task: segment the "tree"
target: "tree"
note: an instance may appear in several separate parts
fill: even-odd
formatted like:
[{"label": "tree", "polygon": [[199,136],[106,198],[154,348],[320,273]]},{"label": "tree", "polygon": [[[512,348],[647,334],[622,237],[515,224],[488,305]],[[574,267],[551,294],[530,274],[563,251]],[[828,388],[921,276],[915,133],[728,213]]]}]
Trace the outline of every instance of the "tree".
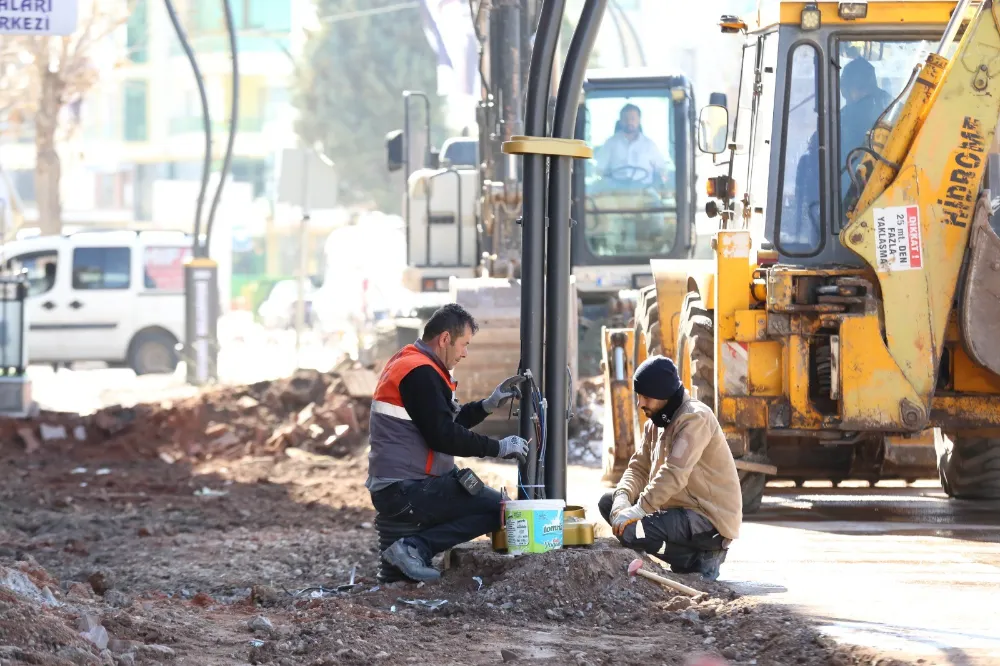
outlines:
[{"label": "tree", "polygon": [[[420,10],[415,6],[405,6],[396,12],[391,9],[399,0],[316,0],[321,27],[308,35],[302,60],[297,68],[295,104],[301,114],[296,130],[306,145],[321,144],[323,151],[336,165],[341,198],[345,203],[372,202],[387,212],[398,211],[401,205],[400,187],[386,169],[383,139],[388,131],[402,127],[404,90],[419,90],[430,94],[433,120],[440,122],[441,101],[435,96],[437,59],[424,34]],[[413,100],[413,135],[419,134],[423,125],[422,104]]]},{"label": "tree", "polygon": [[62,204],[60,195],[61,161],[57,149],[58,142],[68,138],[79,125],[79,107],[84,97],[98,81],[101,73],[96,63],[99,49],[109,48],[107,38],[127,20],[131,3],[124,0],[116,2],[101,2],[97,0],[80,0],[78,12],[78,30],[68,37],[5,36],[0,42],[0,112],[8,118],[12,125],[34,121],[36,157],[35,178],[39,227],[42,235],[61,234],[62,218]]}]

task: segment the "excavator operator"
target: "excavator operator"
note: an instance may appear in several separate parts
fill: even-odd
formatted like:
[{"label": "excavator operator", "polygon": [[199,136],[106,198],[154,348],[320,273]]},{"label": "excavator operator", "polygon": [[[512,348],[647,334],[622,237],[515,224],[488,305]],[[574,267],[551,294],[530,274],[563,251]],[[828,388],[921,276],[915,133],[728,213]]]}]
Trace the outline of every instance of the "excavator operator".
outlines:
[{"label": "excavator operator", "polygon": [[654,175],[657,182],[666,182],[668,168],[672,168],[655,142],[643,133],[641,123],[641,110],[634,104],[628,103],[621,109],[615,132],[597,151],[598,173],[614,180],[639,183],[649,185],[654,184]]},{"label": "excavator operator", "polygon": [[[878,86],[876,74],[873,66],[864,57],[857,57],[842,68],[840,80],[841,93],[846,102],[840,113],[840,158],[842,171],[846,166],[846,161],[851,150],[868,145],[867,135],[883,112],[892,101],[892,97]],[[842,180],[842,191],[846,193],[850,180],[845,171]],[[853,165],[855,168],[860,160],[856,157]]]},{"label": "excavator operator", "polygon": [[708,580],[716,580],[731,541],[737,537],[742,519],[742,494],[737,469],[727,441],[711,408],[690,396],[683,387],[673,361],[663,356],[652,356],[641,364],[634,373],[633,382],[639,406],[647,417],[640,446],[636,450],[615,490],[603,496],[598,504],[600,512],[624,546],[650,554],[668,563],[675,573],[699,573]]}]

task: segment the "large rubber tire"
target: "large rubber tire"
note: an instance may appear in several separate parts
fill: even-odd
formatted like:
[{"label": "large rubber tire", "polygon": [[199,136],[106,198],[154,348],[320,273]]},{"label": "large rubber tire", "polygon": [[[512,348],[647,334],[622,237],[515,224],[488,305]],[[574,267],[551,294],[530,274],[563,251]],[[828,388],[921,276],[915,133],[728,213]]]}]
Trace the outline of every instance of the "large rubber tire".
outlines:
[{"label": "large rubber tire", "polygon": [[177,341],[170,335],[164,332],[156,331],[146,331],[137,335],[130,344],[127,361],[128,365],[132,368],[136,375],[155,374],[173,374],[180,360],[176,349]]},{"label": "large rubber tire", "polygon": [[704,308],[701,298],[696,292],[691,292],[685,298],[679,323],[677,355],[675,361],[682,378],[685,374],[690,360],[691,385],[690,390],[693,397],[715,410],[714,323],[713,312]]},{"label": "large rubber tire", "polygon": [[[766,475],[761,473],[751,472],[744,470],[738,470],[741,486],[744,515],[756,513],[760,509],[766,485]],[[749,454],[745,459],[752,459],[754,454]]]},{"label": "large rubber tire", "polygon": [[[705,308],[698,292],[690,292],[685,298],[680,318],[678,336],[677,366],[682,378],[686,373],[686,367],[690,364],[692,397],[715,409],[715,375],[714,356],[715,352],[714,329],[714,312]],[[766,483],[766,476],[760,473],[738,470],[741,486],[744,515],[755,513],[760,509]],[[757,456],[752,452],[746,458],[755,460]]]},{"label": "large rubber tire", "polygon": [[958,499],[993,500],[1000,499],[1000,441],[982,437],[950,436],[943,436],[938,444],[938,473],[944,491],[950,497]]},{"label": "large rubber tire", "polygon": [[635,311],[635,353],[637,354],[640,347],[644,349],[646,357],[662,353],[662,342],[655,285],[650,285],[640,290]]}]

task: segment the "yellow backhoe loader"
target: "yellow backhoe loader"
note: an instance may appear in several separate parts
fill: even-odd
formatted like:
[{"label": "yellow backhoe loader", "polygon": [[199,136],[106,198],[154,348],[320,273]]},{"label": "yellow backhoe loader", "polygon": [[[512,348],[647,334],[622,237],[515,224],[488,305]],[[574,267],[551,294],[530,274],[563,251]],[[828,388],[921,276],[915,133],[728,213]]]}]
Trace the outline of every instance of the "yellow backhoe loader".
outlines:
[{"label": "yellow backhoe loader", "polygon": [[641,292],[633,329],[604,329],[604,364],[612,426],[606,429],[605,478],[616,482],[627,464],[644,418],[634,407],[630,378],[633,368],[651,353],[674,357],[692,395],[715,408],[740,470],[747,514],[759,507],[767,478],[804,480],[909,480],[937,475],[949,497],[1000,498],[1000,239],[992,226],[1000,169],[993,145],[1000,107],[1000,7],[993,2],[873,1],[865,2],[763,2],[752,20],[724,16],[721,29],[745,40],[738,102],[731,127],[725,107],[705,106],[700,115],[699,144],[724,172],[710,178],[708,213],[720,219],[712,261],[651,261],[654,284]]}]

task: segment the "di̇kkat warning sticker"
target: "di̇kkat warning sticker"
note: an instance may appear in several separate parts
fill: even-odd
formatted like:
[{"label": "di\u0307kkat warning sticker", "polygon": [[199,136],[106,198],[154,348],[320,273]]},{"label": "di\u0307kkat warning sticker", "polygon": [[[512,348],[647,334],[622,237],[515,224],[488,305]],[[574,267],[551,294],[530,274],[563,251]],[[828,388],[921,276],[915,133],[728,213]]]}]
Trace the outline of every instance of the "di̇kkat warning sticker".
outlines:
[{"label": "di\u0307kkat warning sticker", "polygon": [[880,272],[890,272],[904,270],[918,270],[923,268],[923,256],[919,209],[916,205],[884,208],[875,208],[874,214],[875,248],[876,269]]}]

